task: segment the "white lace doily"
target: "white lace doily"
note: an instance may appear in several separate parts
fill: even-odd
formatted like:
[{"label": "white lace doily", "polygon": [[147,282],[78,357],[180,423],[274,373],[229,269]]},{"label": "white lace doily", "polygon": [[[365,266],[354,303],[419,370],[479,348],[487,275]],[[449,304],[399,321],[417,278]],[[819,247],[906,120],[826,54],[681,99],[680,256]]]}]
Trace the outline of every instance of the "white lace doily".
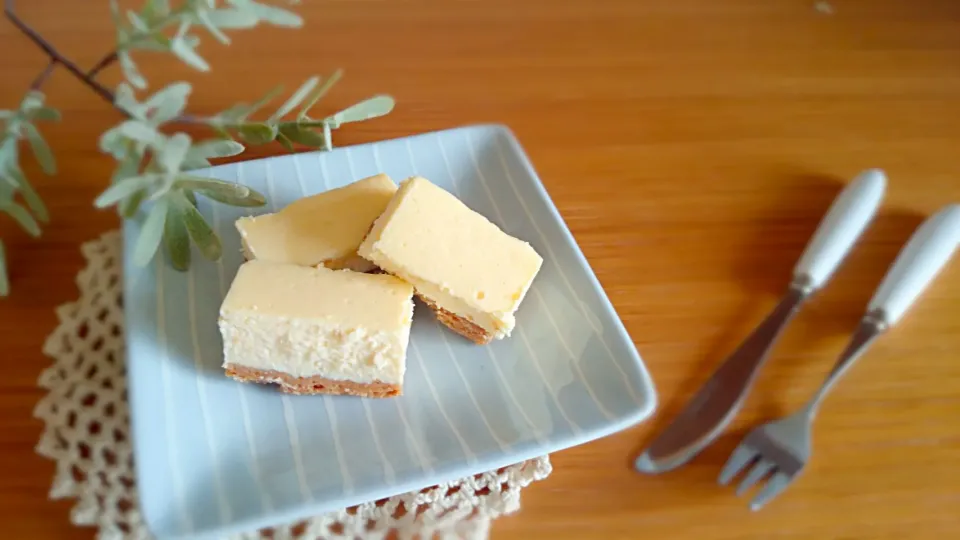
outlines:
[{"label": "white lace doily", "polygon": [[[57,462],[50,498],[76,498],[71,517],[73,524],[98,527],[100,539],[149,538],[139,512],[130,439],[124,360],[120,234],[115,230],[81,247],[88,264],[77,276],[80,298],[57,309],[59,325],[47,339],[43,350],[55,362],[40,375],[39,385],[49,391],[35,408],[35,415],[47,424],[36,448],[37,452]],[[393,530],[397,538],[487,538],[491,519],[519,510],[520,490],[534,481],[545,478],[552,470],[547,456],[446,484],[330,513],[270,531],[271,538],[385,538]],[[242,536],[246,538],[265,538],[268,530]]]}]

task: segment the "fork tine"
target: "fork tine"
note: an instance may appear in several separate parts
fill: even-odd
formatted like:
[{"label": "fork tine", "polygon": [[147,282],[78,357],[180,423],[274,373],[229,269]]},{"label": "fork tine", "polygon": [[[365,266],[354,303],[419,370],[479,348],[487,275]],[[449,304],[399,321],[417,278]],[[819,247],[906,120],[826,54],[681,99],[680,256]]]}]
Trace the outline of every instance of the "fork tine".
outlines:
[{"label": "fork tine", "polygon": [[740,444],[734,451],[724,466],[718,478],[718,484],[722,486],[726,485],[753,460],[757,457],[757,453],[751,448],[745,444]]},{"label": "fork tine", "polygon": [[767,483],[758,493],[750,503],[750,510],[755,511],[760,510],[765,504],[778,495],[789,485],[793,477],[781,472],[776,472]]},{"label": "fork tine", "polygon": [[775,467],[774,463],[768,460],[760,458],[748,472],[736,490],[736,495],[740,496],[751,487],[770,473]]}]

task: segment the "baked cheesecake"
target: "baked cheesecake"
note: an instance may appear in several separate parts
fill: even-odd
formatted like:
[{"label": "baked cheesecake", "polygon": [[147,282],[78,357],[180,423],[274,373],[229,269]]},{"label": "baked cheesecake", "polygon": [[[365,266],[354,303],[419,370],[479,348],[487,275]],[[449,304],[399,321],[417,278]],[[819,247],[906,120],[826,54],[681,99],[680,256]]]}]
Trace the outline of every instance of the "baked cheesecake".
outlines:
[{"label": "baked cheesecake", "polygon": [[396,184],[384,173],[351,183],[346,186],[297,200],[276,213],[240,218],[236,223],[246,258],[308,266],[322,266],[334,269],[347,268],[362,272],[373,270],[373,265],[357,255],[357,249],[376,218],[382,213],[397,189]]},{"label": "baked cheesecake", "polygon": [[243,382],[276,383],[286,392],[294,394],[345,394],[372,397],[401,395],[405,368],[405,361],[413,310],[413,286],[391,275],[363,273],[253,260],[242,264],[221,306],[219,320],[224,352],[223,368],[228,376]]},{"label": "baked cheesecake", "polygon": [[418,296],[435,311],[438,321],[480,345],[509,336],[515,325],[515,314],[542,264],[542,259],[529,244],[507,234],[483,216],[468,207],[453,195],[421,177],[414,177],[404,181],[359,248],[359,254],[385,271],[412,284]]}]

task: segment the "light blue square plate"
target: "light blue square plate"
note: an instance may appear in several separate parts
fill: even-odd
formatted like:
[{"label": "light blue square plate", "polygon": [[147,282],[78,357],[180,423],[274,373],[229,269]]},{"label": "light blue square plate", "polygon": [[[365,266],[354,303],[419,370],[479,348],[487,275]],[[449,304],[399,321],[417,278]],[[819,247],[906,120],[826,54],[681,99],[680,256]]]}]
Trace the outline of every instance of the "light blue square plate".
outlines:
[{"label": "light blue square plate", "polygon": [[[416,307],[403,397],[390,399],[283,395],[272,387],[237,383],[223,376],[221,343],[217,325],[218,309],[242,258],[234,221],[249,211],[200,201],[200,209],[224,240],[224,256],[219,263],[204,262],[196,252],[189,273],[174,272],[159,256],[146,268],[135,267],[127,255],[124,265],[129,390],[140,504],[150,530],[161,538],[216,537],[282,523],[505,466],[602,437],[642,421],[652,413],[656,400],[651,380],[631,340],[516,139],[502,126],[475,126],[317,153],[306,153],[214,167],[198,174],[246,184],[266,194],[271,212],[301,198],[384,171],[397,181],[421,174],[451,192],[513,236],[526,240],[544,257],[543,267],[519,310],[513,337],[479,347],[443,328],[423,304]],[[129,220],[124,227],[125,253],[130,254],[141,225]]]}]

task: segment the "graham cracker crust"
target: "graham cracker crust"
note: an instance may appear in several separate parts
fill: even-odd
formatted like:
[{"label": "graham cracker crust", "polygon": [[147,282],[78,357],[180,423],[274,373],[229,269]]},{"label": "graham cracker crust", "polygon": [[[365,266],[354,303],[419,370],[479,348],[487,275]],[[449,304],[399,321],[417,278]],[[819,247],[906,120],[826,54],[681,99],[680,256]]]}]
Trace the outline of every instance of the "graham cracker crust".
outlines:
[{"label": "graham cracker crust", "polygon": [[446,326],[455,332],[477,344],[483,345],[491,342],[493,338],[493,334],[465,318],[459,316],[455,314],[437,306],[434,302],[418,293],[417,296],[419,298],[433,310],[437,319]]},{"label": "graham cracker crust", "polygon": [[230,364],[226,364],[224,368],[227,376],[239,381],[266,384],[274,383],[278,384],[283,392],[296,395],[327,394],[382,398],[402,395],[402,385],[379,382],[363,383],[328,379],[320,376],[306,377],[295,377],[285,373],[273,370],[266,370]]}]

